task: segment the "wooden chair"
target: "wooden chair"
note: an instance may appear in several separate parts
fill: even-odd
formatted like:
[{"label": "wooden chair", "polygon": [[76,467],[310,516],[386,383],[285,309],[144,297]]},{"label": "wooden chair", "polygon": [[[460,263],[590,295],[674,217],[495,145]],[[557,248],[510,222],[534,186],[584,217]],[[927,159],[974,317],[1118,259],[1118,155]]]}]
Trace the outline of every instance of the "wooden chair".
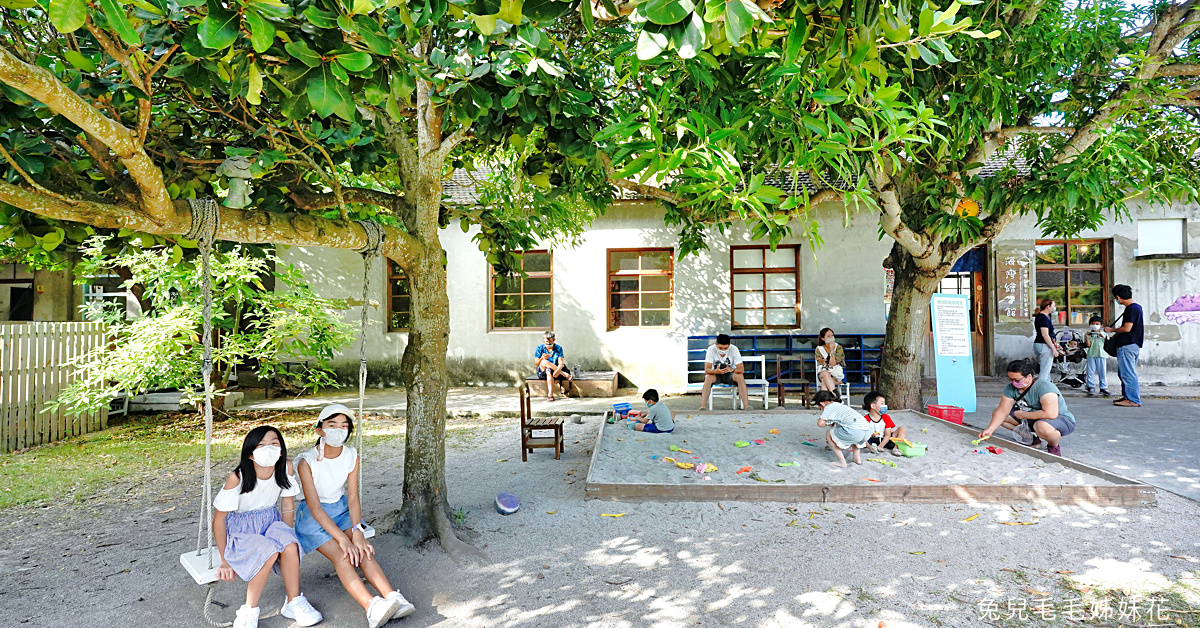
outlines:
[{"label": "wooden chair", "polygon": [[780,408],[785,408],[787,387],[800,388],[801,402],[805,408],[811,408],[812,388],[816,383],[805,376],[805,366],[806,356],[797,354],[793,355],[776,355],[776,366],[777,402]]},{"label": "wooden chair", "polygon": [[[563,428],[564,421],[562,417],[532,417],[531,406],[531,395],[528,384],[523,384],[519,389],[520,407],[522,462],[527,461],[527,455],[537,448],[554,448],[555,460],[560,459],[560,453],[565,451]],[[552,436],[535,436],[536,431],[550,431]]]},{"label": "wooden chair", "polygon": [[878,391],[881,371],[881,367],[878,363],[867,366],[868,374],[868,378],[871,390]]}]

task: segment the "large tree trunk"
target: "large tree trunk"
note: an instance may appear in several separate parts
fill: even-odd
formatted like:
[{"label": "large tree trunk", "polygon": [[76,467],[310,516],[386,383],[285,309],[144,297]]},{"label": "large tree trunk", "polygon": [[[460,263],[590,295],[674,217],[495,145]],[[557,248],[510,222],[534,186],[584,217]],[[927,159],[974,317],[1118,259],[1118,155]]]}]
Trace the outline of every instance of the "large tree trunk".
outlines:
[{"label": "large tree trunk", "polygon": [[895,242],[889,259],[895,275],[891,305],[880,362],[881,369],[880,390],[886,397],[890,408],[923,409],[921,390],[921,361],[924,356],[931,298],[951,266],[947,264],[940,264],[932,268],[923,268],[910,253]]}]

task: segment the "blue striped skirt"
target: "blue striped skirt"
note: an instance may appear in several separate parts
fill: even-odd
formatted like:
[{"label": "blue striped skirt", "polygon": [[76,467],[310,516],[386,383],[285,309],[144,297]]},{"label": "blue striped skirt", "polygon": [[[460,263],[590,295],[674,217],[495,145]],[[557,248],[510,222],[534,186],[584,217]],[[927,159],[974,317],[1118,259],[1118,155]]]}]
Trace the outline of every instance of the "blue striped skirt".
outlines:
[{"label": "blue striped skirt", "polygon": [[[282,552],[287,545],[299,542],[294,530],[282,521],[278,508],[273,507],[259,510],[244,512],[229,512],[226,519],[227,540],[224,555],[226,561],[243,581],[248,581],[258,574],[272,555]],[[272,566],[275,573],[279,574],[279,560]]]}]

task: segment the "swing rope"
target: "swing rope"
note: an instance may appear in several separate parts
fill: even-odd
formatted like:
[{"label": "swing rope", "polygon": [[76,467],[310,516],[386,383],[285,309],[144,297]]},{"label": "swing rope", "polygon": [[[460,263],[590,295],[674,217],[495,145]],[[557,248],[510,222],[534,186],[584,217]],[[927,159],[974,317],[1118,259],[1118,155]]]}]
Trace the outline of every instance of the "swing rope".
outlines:
[{"label": "swing rope", "polygon": [[[188,199],[192,217],[191,225],[184,238],[196,241],[201,254],[202,272],[201,292],[203,303],[203,348],[202,375],[204,386],[205,454],[201,515],[197,540],[197,556],[202,550],[205,529],[207,533],[207,547],[213,547],[212,508],[211,452],[213,435],[212,392],[211,378],[212,368],[212,306],[210,257],[220,220],[219,207],[213,198]],[[208,568],[213,569],[213,557],[210,551],[208,557]]]},{"label": "swing rope", "polygon": [[367,245],[358,251],[363,256],[363,282],[362,305],[360,319],[360,349],[358,415],[360,423],[359,428],[356,432],[356,448],[359,458],[359,474],[357,486],[358,500],[361,505],[364,481],[363,446],[363,433],[365,429],[364,407],[367,376],[366,345],[366,335],[368,323],[368,313],[371,270],[375,259],[382,254],[386,235],[380,225],[373,221],[357,221],[367,234]]}]

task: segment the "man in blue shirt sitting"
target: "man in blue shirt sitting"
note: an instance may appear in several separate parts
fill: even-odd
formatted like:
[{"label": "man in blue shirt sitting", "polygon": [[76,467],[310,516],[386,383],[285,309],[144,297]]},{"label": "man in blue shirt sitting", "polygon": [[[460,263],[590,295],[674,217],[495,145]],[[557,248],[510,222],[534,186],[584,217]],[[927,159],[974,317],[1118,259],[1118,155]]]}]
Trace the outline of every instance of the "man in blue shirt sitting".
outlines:
[{"label": "man in blue shirt sitting", "polygon": [[547,330],[544,334],[544,343],[538,346],[534,355],[538,378],[546,380],[547,384],[547,401],[555,401],[553,381],[565,382],[563,386],[563,396],[567,395],[570,389],[572,376],[565,362],[563,348],[555,343],[555,333]]}]

